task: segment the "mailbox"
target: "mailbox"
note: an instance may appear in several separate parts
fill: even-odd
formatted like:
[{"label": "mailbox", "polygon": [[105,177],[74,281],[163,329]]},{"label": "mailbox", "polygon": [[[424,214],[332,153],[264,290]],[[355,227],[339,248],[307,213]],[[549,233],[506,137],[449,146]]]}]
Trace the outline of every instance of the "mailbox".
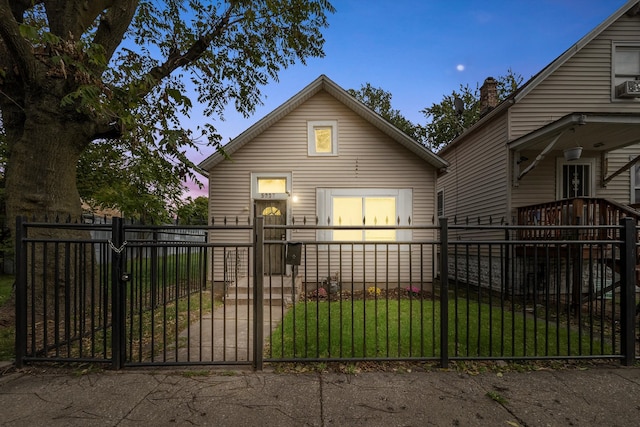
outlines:
[{"label": "mailbox", "polygon": [[287,242],[286,247],[286,264],[293,265],[300,265],[301,261],[302,243],[300,242]]}]

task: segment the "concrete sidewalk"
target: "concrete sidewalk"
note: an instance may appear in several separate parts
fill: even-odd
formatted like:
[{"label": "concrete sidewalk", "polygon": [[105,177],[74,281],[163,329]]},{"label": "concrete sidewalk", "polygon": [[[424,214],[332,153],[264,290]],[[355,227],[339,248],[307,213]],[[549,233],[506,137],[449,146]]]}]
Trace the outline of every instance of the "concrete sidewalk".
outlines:
[{"label": "concrete sidewalk", "polygon": [[524,372],[484,373],[476,375],[449,370],[438,370],[403,372],[369,372],[352,375],[330,372],[301,374],[212,369],[167,369],[85,372],[34,367],[0,376],[0,426],[131,426],[135,425],[296,426],[585,426],[623,426],[638,425],[640,418],[640,367],[626,368],[613,364],[601,366],[555,370],[548,369]]}]

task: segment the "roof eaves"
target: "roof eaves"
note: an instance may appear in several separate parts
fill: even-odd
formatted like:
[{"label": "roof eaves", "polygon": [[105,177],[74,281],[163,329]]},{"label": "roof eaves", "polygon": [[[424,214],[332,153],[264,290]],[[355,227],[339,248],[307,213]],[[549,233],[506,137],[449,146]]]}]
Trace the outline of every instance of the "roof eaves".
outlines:
[{"label": "roof eaves", "polygon": [[457,137],[455,138],[446,145],[440,149],[440,150],[437,154],[440,156],[450,148],[457,144],[471,134],[477,129],[485,125],[485,123],[489,121],[509,108],[513,104],[513,100],[508,98],[503,101],[496,107],[488,113]]},{"label": "roof eaves", "polygon": [[564,52],[558,57],[544,68],[517,91],[513,95],[515,104],[523,98],[574,55],[603,32],[607,28],[611,25],[638,3],[638,0],[630,0],[611,15]]}]

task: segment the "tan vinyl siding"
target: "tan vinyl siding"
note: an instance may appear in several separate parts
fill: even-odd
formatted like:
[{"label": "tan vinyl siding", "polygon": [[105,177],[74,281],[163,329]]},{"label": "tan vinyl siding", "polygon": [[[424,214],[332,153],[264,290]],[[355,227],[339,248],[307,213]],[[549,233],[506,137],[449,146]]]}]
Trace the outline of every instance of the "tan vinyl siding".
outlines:
[{"label": "tan vinyl siding", "polygon": [[[556,199],[556,168],[557,156],[546,156],[533,170],[527,174],[525,178],[519,181],[516,187],[512,189],[512,209],[533,204],[548,202]],[[536,151],[523,151],[519,154],[531,160],[536,158],[539,153]],[[513,216],[516,213],[512,212]]]},{"label": "tan vinyl siding", "polygon": [[638,35],[638,19],[624,15],[590,43],[584,47],[542,82],[530,93],[510,109],[511,120],[509,140],[513,140],[573,112],[593,112],[610,113],[637,112],[640,105],[637,100],[612,100],[612,43],[628,42],[640,43]]},{"label": "tan vinyl siding", "polygon": [[482,224],[489,223],[489,216],[493,220],[499,222],[503,220],[510,223],[507,212],[508,188],[507,170],[506,125],[504,114],[475,132],[473,140],[462,141],[447,151],[443,156],[450,164],[447,173],[438,179],[438,190],[444,190],[445,196],[445,215],[452,222],[455,215],[460,221],[468,218],[476,223],[480,215]]},{"label": "tan vinyl siding", "polygon": [[[608,198],[624,204],[629,204],[631,196],[631,180],[630,169],[613,178],[613,179],[606,184],[606,188],[601,189],[602,197]],[[628,163],[630,159],[640,155],[640,145],[633,145],[620,150],[614,151],[608,154],[607,159],[608,166],[605,176],[608,176],[615,172]]]},{"label": "tan vinyl siding", "polygon": [[[279,172],[292,174],[292,195],[298,196],[298,202],[288,201],[288,222],[295,218],[296,224],[303,223],[303,218],[315,225],[316,211],[316,189],[321,188],[366,188],[411,189],[413,199],[411,224],[431,224],[435,209],[435,169],[384,134],[325,91],[321,91],[234,153],[231,160],[225,160],[210,171],[210,216],[217,220],[222,217],[239,215],[244,219],[252,213],[251,186],[251,173]],[[338,156],[308,156],[307,133],[307,121],[337,120],[338,136]],[[311,241],[316,239],[315,231],[298,230],[288,234],[287,239],[295,241]],[[415,232],[413,238],[432,238],[433,232]],[[407,225],[409,218],[401,218],[402,225]]]}]

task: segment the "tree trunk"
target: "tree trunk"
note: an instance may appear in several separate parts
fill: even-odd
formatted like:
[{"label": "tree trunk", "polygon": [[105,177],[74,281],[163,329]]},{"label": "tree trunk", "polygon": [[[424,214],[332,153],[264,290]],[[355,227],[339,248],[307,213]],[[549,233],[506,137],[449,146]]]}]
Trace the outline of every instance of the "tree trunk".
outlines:
[{"label": "tree trunk", "polygon": [[[83,131],[87,124],[70,122],[69,117],[59,113],[60,105],[59,98],[43,96],[46,100],[38,107],[25,108],[23,131],[15,133],[16,139],[8,138],[9,155],[6,172],[6,198],[7,220],[10,229],[15,230],[16,216],[26,216],[28,221],[75,222],[81,219],[81,204],[76,182],[76,167],[83,148],[89,139]],[[77,299],[76,293],[89,295],[84,289],[94,282],[79,283],[80,278],[89,278],[91,264],[79,265],[74,261],[81,258],[90,260],[91,246],[80,242],[88,240],[89,232],[60,228],[30,228],[27,237],[39,239],[54,240],[60,242],[30,244],[27,265],[17,265],[16,268],[26,268],[29,273],[27,287],[34,297],[35,304],[33,308],[42,324],[54,325],[54,319],[63,319],[69,308],[64,302]],[[56,307],[54,313],[50,307]]]},{"label": "tree trunk", "polygon": [[43,220],[45,216],[54,221],[56,217],[65,222],[70,216],[73,221],[79,219],[81,212],[81,204],[76,182],[76,168],[82,147],[87,143],[81,127],[72,125],[64,121],[56,121],[58,115],[34,114],[27,114],[23,132],[18,141],[9,141],[10,150],[6,173],[6,200],[8,225],[12,227],[18,215]]}]

